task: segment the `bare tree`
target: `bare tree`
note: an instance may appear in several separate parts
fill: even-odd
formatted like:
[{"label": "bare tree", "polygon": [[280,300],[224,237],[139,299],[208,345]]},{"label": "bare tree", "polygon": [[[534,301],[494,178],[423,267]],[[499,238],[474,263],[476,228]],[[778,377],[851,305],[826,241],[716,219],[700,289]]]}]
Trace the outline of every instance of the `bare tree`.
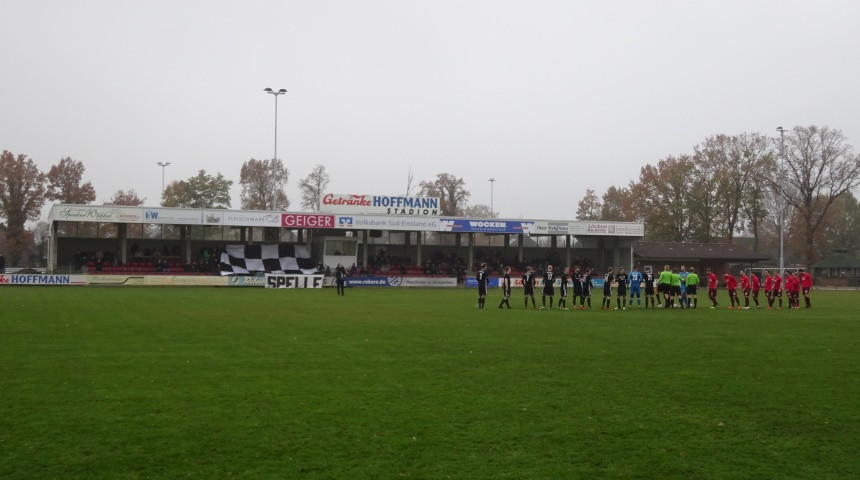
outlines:
[{"label": "bare tree", "polygon": [[602,205],[594,190],[588,188],[585,195],[578,204],[576,215],[576,220],[599,220],[602,207]]},{"label": "bare tree", "polygon": [[778,178],[774,180],[774,187],[781,192],[786,202],[797,210],[803,221],[805,245],[804,260],[807,265],[817,260],[815,236],[832,204],[842,195],[860,185],[860,155],[854,154],[841,131],[823,127],[812,126],[806,127],[796,126],[785,139],[785,172],[784,185],[780,185]]},{"label": "bare tree", "polygon": [[320,211],[322,196],[328,186],[330,179],[329,175],[323,165],[318,164],[314,168],[301,182],[299,186],[302,192],[302,208],[307,210],[316,212]]},{"label": "bare tree", "polygon": [[242,165],[240,175],[241,195],[241,208],[249,210],[267,210],[288,209],[290,204],[286,194],[285,189],[290,173],[281,160],[256,160],[252,158]]},{"label": "bare tree", "polygon": [[440,208],[443,215],[454,216],[461,216],[466,206],[471,193],[464,189],[465,183],[463,179],[459,178],[447,173],[438,173],[435,181],[423,181],[419,184],[422,196],[440,198]]},{"label": "bare tree", "polygon": [[463,212],[463,215],[470,218],[498,218],[498,212],[491,212],[489,205],[479,204],[474,205],[466,207]]},{"label": "bare tree", "polygon": [[411,167],[409,168],[407,179],[407,186],[405,196],[409,197],[414,187],[413,183],[414,181],[414,174],[412,171]]},{"label": "bare tree", "polygon": [[96,194],[93,186],[91,182],[81,183],[83,173],[85,168],[82,162],[67,157],[61,159],[59,163],[51,167],[47,175],[48,184],[46,194],[47,200],[57,201],[68,204],[87,204],[93,202],[96,198]]},{"label": "bare tree", "polygon": [[127,191],[119,190],[113,194],[113,196],[107,201],[103,203],[106,205],[136,206],[143,205],[146,199],[145,197],[141,199],[133,188]]}]

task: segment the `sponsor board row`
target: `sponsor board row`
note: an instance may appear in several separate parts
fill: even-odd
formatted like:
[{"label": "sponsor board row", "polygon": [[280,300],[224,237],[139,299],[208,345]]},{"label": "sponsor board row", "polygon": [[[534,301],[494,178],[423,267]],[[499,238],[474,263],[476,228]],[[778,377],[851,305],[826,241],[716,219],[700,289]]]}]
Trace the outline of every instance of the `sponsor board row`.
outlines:
[{"label": "sponsor board row", "polygon": [[[333,285],[333,277],[325,277],[321,275],[277,275],[255,276],[176,276],[165,275],[151,276],[109,275],[65,275],[43,274],[0,274],[0,286],[82,286],[86,285],[119,286],[191,286],[293,288],[319,288]],[[401,277],[351,277],[346,279],[346,286],[423,287],[457,287],[456,279],[444,277]]]},{"label": "sponsor board row", "polygon": [[[395,231],[431,231],[465,233],[561,235],[583,235],[644,236],[644,224],[628,222],[549,221],[444,218],[413,212],[409,208],[401,209],[405,212],[396,215],[367,209],[354,214],[312,213],[298,213],[167,208],[155,207],[148,208],[88,205],[54,205],[49,216],[49,221],[76,221],[91,222],[211,225],[277,227],[286,228],[386,230]],[[417,200],[434,200],[415,197],[382,197],[356,196],[372,205],[420,205]]]}]

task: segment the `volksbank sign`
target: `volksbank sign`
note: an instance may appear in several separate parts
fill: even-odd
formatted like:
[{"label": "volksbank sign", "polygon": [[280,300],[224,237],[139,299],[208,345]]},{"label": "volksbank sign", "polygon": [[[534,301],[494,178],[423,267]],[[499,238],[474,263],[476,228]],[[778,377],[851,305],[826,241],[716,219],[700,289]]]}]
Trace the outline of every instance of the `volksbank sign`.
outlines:
[{"label": "volksbank sign", "polygon": [[321,210],[325,212],[339,213],[400,215],[417,216],[438,216],[440,211],[440,201],[438,197],[420,197],[336,194],[328,193],[321,200]]}]

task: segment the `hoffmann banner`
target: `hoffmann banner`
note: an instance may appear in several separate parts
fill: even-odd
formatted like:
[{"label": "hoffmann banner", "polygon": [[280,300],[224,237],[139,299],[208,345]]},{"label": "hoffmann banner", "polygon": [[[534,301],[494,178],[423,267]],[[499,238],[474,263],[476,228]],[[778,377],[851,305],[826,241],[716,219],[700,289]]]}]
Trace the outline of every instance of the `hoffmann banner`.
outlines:
[{"label": "hoffmann banner", "polygon": [[328,193],[321,200],[321,210],[326,212],[341,213],[366,214],[407,215],[414,216],[440,216],[440,201],[438,197],[420,197],[336,194]]}]

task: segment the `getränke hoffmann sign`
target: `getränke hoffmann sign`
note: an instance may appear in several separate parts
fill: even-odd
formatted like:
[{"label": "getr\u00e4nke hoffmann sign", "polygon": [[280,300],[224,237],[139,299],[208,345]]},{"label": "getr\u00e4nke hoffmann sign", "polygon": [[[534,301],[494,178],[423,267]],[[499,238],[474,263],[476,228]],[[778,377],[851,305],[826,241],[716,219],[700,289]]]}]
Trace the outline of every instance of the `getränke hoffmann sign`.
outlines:
[{"label": "getr\u00e4nke hoffmann sign", "polygon": [[338,194],[328,193],[323,196],[321,203],[321,211],[335,213],[370,214],[405,215],[412,216],[440,216],[440,202],[438,197],[420,197]]}]

